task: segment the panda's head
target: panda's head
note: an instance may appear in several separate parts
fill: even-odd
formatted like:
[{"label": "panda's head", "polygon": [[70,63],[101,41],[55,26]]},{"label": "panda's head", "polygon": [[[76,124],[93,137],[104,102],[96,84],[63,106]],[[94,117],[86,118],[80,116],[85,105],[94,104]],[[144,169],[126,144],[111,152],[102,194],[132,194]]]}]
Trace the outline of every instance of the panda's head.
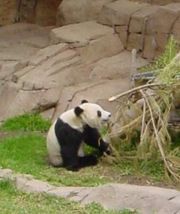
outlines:
[{"label": "panda's head", "polygon": [[81,118],[81,119],[83,123],[88,125],[92,128],[100,128],[106,124],[109,120],[111,116],[111,113],[107,111],[105,111],[102,107],[97,104],[93,103],[89,103],[88,101],[84,100],[83,100],[80,105],[74,108],[74,112],[77,117]]}]

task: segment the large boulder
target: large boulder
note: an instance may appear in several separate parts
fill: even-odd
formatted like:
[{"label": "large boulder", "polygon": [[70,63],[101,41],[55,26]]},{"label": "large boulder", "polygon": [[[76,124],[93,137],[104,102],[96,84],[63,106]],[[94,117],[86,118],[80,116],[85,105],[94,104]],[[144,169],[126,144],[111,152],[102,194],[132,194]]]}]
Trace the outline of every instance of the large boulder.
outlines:
[{"label": "large boulder", "polygon": [[0,50],[1,48],[0,55],[0,81],[1,83],[6,81],[10,79],[13,74],[18,71],[24,67],[26,67],[28,63],[30,58],[34,55],[42,48],[46,47],[49,43],[49,39],[48,35],[50,30],[50,28],[43,28],[39,26],[33,24],[29,24],[19,23],[20,24],[15,24],[1,27],[0,30]]},{"label": "large boulder", "polygon": [[173,33],[176,39],[177,38],[178,40],[178,30],[179,32],[178,24],[178,20],[180,13],[180,3],[173,3],[165,6],[157,7],[155,11],[151,13],[146,21],[146,30],[144,35],[143,52],[143,57],[145,58],[152,59],[157,56],[161,53],[163,52],[168,40],[170,33]]},{"label": "large boulder", "polygon": [[163,52],[166,45],[169,37],[171,33],[178,39],[178,19],[180,12],[180,3],[173,3],[163,6],[155,6],[149,5],[149,6],[139,10],[132,15],[131,18],[129,28],[129,35],[127,41],[127,49],[130,50],[134,48],[137,50],[142,51],[142,55],[144,58],[153,59]]},{"label": "large boulder", "polygon": [[59,97],[59,92],[60,94],[59,88],[55,88],[44,90],[23,90],[19,85],[19,84],[8,83],[0,90],[2,90],[0,94],[1,99],[3,99],[3,102],[0,102],[0,121],[2,121],[10,117],[16,116],[28,112],[33,112],[31,111],[38,112],[44,111],[46,110],[54,107],[58,101]]},{"label": "large boulder", "polygon": [[104,5],[99,16],[98,22],[104,24],[112,26],[117,25],[124,26],[128,26],[132,14],[141,9],[146,7],[148,5],[146,4],[135,3],[127,0],[116,0],[118,1],[114,1],[111,3]]},{"label": "large boulder", "polygon": [[180,41],[180,16],[179,16],[175,23],[173,27],[172,32],[174,36],[177,41]]},{"label": "large boulder", "polygon": [[147,65],[147,61],[138,56],[136,60],[135,65],[132,62],[132,56],[131,52],[127,51],[125,51],[113,56],[104,58],[100,60],[96,63],[95,64],[91,72],[90,73],[90,79],[95,80],[108,79],[110,80],[118,78],[129,80],[131,79],[132,72],[136,72],[135,71],[134,67],[137,68],[144,66],[146,63]]},{"label": "large boulder", "polygon": [[15,61],[28,62],[28,58],[35,54],[40,48],[42,48],[46,47],[49,43],[49,39],[48,34],[49,34],[50,28],[44,28],[33,24],[29,24],[19,23],[20,24],[16,24],[5,26],[0,28],[0,50],[1,48],[0,57],[0,61],[4,61],[2,60],[9,61]]},{"label": "large boulder", "polygon": [[178,17],[179,17],[180,13],[180,3],[173,3],[171,4],[167,4],[169,5],[159,7],[155,14],[154,12],[151,17],[148,19],[146,28],[146,32],[147,34],[156,33],[162,33],[166,34],[170,33],[173,26],[173,25]]},{"label": "large boulder", "polygon": [[94,21],[87,21],[89,22],[84,22],[77,24],[73,24],[66,26],[61,27],[53,29],[51,33],[51,41],[56,44],[61,42],[72,43],[78,43],[78,46],[82,46],[87,45],[90,41],[106,35],[109,34],[113,34],[113,29],[109,27],[99,24]]},{"label": "large boulder", "polygon": [[[65,83],[66,75],[67,77],[69,73],[67,70],[69,67],[79,63],[81,59],[77,55],[76,51],[66,48],[66,44],[61,43],[63,44],[57,45],[58,48],[56,52],[52,51],[51,56],[49,51],[49,58],[47,58],[47,54],[46,53],[47,49],[52,49],[52,45],[45,49],[43,54],[43,50],[41,50],[41,53],[37,53],[36,57],[37,57],[35,62],[35,57],[32,58],[29,63],[28,67],[27,67],[15,73],[14,76],[19,77],[19,83],[22,83],[22,87],[25,89],[30,90],[36,89],[47,88],[51,87],[55,85],[62,85],[67,84],[68,80],[68,78]],[[29,66],[30,69],[26,72],[23,70],[27,70]]]},{"label": "large boulder", "polygon": [[[0,99],[4,101],[0,103],[0,121],[5,120],[6,118],[32,111],[41,112],[43,116],[47,117],[51,119],[67,109],[73,107],[79,103],[81,99],[86,98],[93,102],[98,102],[112,111],[114,103],[109,103],[108,98],[113,95],[125,90],[129,87],[129,79],[132,69],[131,54],[127,52],[123,52],[123,46],[118,36],[111,27],[106,26],[99,24],[94,21],[80,23],[53,29],[51,33],[51,38],[50,45],[42,48],[36,47],[36,50],[30,54],[24,54],[10,55],[8,59],[14,61],[4,61],[3,54],[0,63],[0,82],[2,83],[0,89]],[[137,66],[144,65],[144,61],[137,58]],[[0,41],[0,47],[7,39],[4,35]],[[27,40],[22,40],[22,45],[25,45]],[[14,43],[19,40],[18,35]],[[27,33],[27,39],[30,38]],[[34,38],[34,44],[37,42]],[[7,43],[9,48],[9,43]]]},{"label": "large boulder", "polygon": [[94,64],[89,72],[89,81],[74,85],[74,86],[65,87],[62,91],[61,95],[52,119],[54,120],[59,114],[75,106],[81,102],[81,100],[86,99],[91,102],[95,102],[100,104],[113,113],[115,113],[117,103],[111,102],[111,104],[108,100],[109,96],[110,97],[117,94],[129,89],[130,85],[130,80],[131,76],[134,71],[134,66],[137,68],[143,66],[148,62],[137,56],[135,65],[132,65],[132,55],[128,51],[124,51],[114,56],[104,58],[100,60]]},{"label": "large boulder", "polygon": [[131,19],[129,25],[129,32],[132,33],[144,33],[144,32],[146,29],[146,23],[151,16],[156,13],[159,8],[159,6],[154,6],[150,5],[148,6],[144,8],[144,7],[132,14]]},{"label": "large boulder", "polygon": [[[86,204],[94,202],[99,203],[105,208],[108,209],[118,210],[122,210],[126,207],[130,209],[138,211],[139,213],[146,214],[158,213],[159,214],[166,214],[179,213],[180,205],[179,206],[180,198],[180,192],[172,189],[165,189],[157,187],[147,186],[142,186],[122,184],[108,184],[92,190],[84,199],[82,203]],[[108,195],[103,193],[108,192]]]},{"label": "large boulder", "polygon": [[8,169],[0,169],[0,180],[8,180],[14,184],[18,190],[29,193],[42,193],[51,196],[63,198],[81,203],[82,205],[94,203],[99,203],[102,207],[106,209],[115,210],[119,213],[122,213],[125,208],[133,212],[144,214],[153,214],[151,213],[166,214],[179,213],[180,205],[180,193],[178,190],[167,188],[163,188],[152,186],[145,186],[125,184],[113,183],[103,185],[95,187],[70,187],[56,186],[52,185],[47,182],[35,179],[31,175],[23,174],[15,174],[12,170]]},{"label": "large boulder", "polygon": [[73,86],[65,87],[61,94],[56,110],[56,111],[52,119],[54,120],[58,115],[67,110],[73,108],[77,105],[81,103],[81,100],[86,99],[90,102],[94,102],[99,104],[103,106],[105,108],[113,113],[115,113],[115,109],[116,103],[112,103],[108,102],[108,98],[118,93],[128,89],[129,87],[129,81],[121,78],[117,78],[119,79],[109,80],[100,80],[83,83]]},{"label": "large boulder", "polygon": [[[175,38],[179,39],[179,26],[178,22],[180,11],[180,3],[173,3],[162,6],[158,5],[146,4],[141,1],[137,2],[128,0],[117,0],[104,5],[99,15],[98,22],[103,24],[108,25],[113,27],[116,33],[118,33],[121,40],[125,48],[129,50],[135,49],[140,52],[144,58],[153,59],[157,56],[163,52],[166,45],[169,37],[172,32],[174,34]],[[153,1],[145,1],[150,3]]]},{"label": "large boulder", "polygon": [[99,24],[94,21],[88,21],[90,22],[85,22],[77,24],[67,25],[69,26],[64,26],[60,28],[53,29],[51,35],[52,43],[65,42],[71,45],[71,47],[76,48],[77,51],[81,58],[84,63],[90,63],[98,60],[104,57],[109,56],[115,55],[123,50],[123,46],[117,34],[114,34],[114,32],[112,28]]},{"label": "large boulder", "polygon": [[75,0],[77,1],[71,0],[64,0],[59,6],[57,14],[57,23],[56,21],[57,26],[59,26],[76,23],[83,22],[91,20],[96,20],[100,12],[103,5],[107,3],[114,1],[112,0]]}]

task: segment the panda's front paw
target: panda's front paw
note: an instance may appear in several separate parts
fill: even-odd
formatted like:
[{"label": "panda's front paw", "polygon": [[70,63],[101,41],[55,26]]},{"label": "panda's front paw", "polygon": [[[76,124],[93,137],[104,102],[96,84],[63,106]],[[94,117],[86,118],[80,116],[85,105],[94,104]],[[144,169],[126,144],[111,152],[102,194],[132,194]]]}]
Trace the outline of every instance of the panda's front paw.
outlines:
[{"label": "panda's front paw", "polygon": [[89,157],[89,161],[90,165],[97,165],[98,161],[97,157],[93,155],[90,155]]},{"label": "panda's front paw", "polygon": [[83,157],[79,157],[79,166],[81,167],[85,167],[90,166],[97,165],[98,161],[97,157],[93,155],[87,155]]},{"label": "panda's front paw", "polygon": [[101,141],[100,144],[99,150],[102,155],[105,154],[110,155],[112,151],[109,145],[110,144],[103,141]]},{"label": "panda's front paw", "polygon": [[112,154],[112,150],[109,146],[106,151],[104,153],[107,155],[111,155]]}]

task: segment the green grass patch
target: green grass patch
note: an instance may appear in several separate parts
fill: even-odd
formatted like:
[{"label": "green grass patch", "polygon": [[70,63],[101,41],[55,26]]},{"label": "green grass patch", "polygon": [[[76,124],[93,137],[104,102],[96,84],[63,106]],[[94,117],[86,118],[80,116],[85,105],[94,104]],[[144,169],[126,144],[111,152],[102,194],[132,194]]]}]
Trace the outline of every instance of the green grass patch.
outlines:
[{"label": "green grass patch", "polygon": [[148,160],[140,161],[139,164],[139,171],[145,176],[150,177],[155,181],[162,181],[164,178],[165,174],[164,165],[163,161],[154,160],[152,159],[153,160]]},{"label": "green grass patch", "polygon": [[[123,158],[117,163],[108,162],[108,157],[104,158],[97,166],[84,168],[77,172],[72,172],[62,168],[54,168],[48,164],[47,156],[46,141],[45,136],[39,133],[33,132],[33,130],[43,132],[47,130],[50,125],[49,121],[44,120],[38,114],[26,114],[24,115],[9,119],[3,123],[1,130],[14,131],[12,136],[11,132],[4,138],[0,138],[0,167],[13,169],[16,172],[34,175],[35,178],[44,180],[56,185],[71,186],[96,186],[104,184],[108,182],[124,182],[124,177],[145,177],[145,180],[163,182],[165,181],[165,174],[162,162],[150,160],[138,161],[134,159],[128,159],[128,154],[130,157],[135,155],[137,150],[137,146],[135,142],[127,143],[119,142],[118,145],[119,156]],[[89,153],[94,152],[94,149],[87,147],[85,152]],[[21,129],[23,132],[19,132]]]},{"label": "green grass patch", "polygon": [[5,168],[11,168],[19,172],[25,173],[29,173],[38,174],[40,168],[44,165],[45,165],[45,157],[46,153],[45,146],[45,142],[44,137],[43,137],[39,135],[33,135],[29,134],[24,136],[11,137],[0,140],[0,154],[1,158],[0,161],[0,165]]},{"label": "green grass patch", "polygon": [[11,137],[5,138],[0,140],[0,167],[13,169],[16,172],[30,174],[39,179],[44,180],[56,185],[71,186],[96,186],[104,184],[108,182],[120,182],[126,176],[147,176],[149,180],[153,179],[155,181],[164,181],[164,169],[160,162],[135,162],[131,160],[122,159],[118,164],[111,164],[103,162],[100,162],[97,166],[84,168],[77,172],[72,172],[67,170],[63,168],[56,168],[49,166],[47,158],[47,154],[45,137],[41,135],[35,134],[28,134],[26,135],[20,135],[15,137]]},{"label": "green grass patch", "polygon": [[124,177],[130,180],[131,182],[132,183],[136,184],[136,180],[132,181],[133,177],[138,178],[144,183],[143,180],[146,181],[150,182],[148,183],[153,183],[157,182],[157,183],[161,182],[164,183],[168,183],[167,179],[165,177],[165,172],[164,167],[162,161],[154,160],[140,160],[142,161],[134,160],[130,160],[121,158],[123,159],[117,164],[113,166],[113,170],[121,176],[122,176],[122,181],[124,181]]},{"label": "green grass patch", "polygon": [[34,113],[28,113],[26,114],[25,114],[8,119],[1,125],[0,130],[3,131],[37,131],[46,132],[49,128],[51,123],[50,121],[45,119],[41,117],[41,115]]},{"label": "green grass patch", "polygon": [[49,196],[45,194],[32,194],[24,193],[18,190],[8,181],[2,181],[1,179],[0,184],[0,213],[7,214],[13,213],[14,214],[26,214],[24,213],[33,214],[35,213],[42,214],[46,213],[51,214],[58,214],[62,213],[71,214],[71,213],[76,214],[100,214],[98,213],[107,214],[134,214],[138,212],[132,212],[128,210],[118,211],[108,211],[102,208],[100,205],[93,203],[89,205],[85,206],[83,206],[76,202],[74,202],[60,198]]},{"label": "green grass patch", "polygon": [[85,168],[78,172],[74,173],[63,168],[55,168],[48,165],[47,156],[46,144],[45,137],[35,134],[30,134],[26,135],[20,136],[10,138],[0,139],[0,166],[4,168],[9,168],[21,173],[31,174],[37,178],[45,180],[50,182],[54,184],[69,186],[95,186],[106,183],[107,179],[100,175],[98,169],[94,171],[94,167]]}]

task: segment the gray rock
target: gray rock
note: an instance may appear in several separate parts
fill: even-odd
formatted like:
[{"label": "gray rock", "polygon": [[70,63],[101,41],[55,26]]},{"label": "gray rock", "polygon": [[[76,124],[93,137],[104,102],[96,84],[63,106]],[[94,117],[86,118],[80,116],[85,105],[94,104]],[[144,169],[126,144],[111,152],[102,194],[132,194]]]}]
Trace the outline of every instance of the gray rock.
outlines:
[{"label": "gray rock", "polygon": [[77,1],[71,0],[64,0],[59,6],[57,14],[57,23],[56,21],[57,26],[65,25],[70,24],[88,21],[91,20],[96,20],[104,4],[106,4],[112,1],[113,0],[75,0]]},{"label": "gray rock", "polygon": [[44,193],[58,197],[62,197],[85,204],[88,204],[93,202],[101,204],[105,209],[121,210],[125,209],[136,210],[143,214],[151,214],[156,213],[161,214],[165,214],[180,213],[180,192],[176,190],[151,186],[141,186],[126,184],[108,184],[96,187],[58,187],[51,185],[47,182],[42,181],[35,179],[29,175],[16,174],[11,171],[13,170],[5,169],[0,169],[0,179],[8,179],[11,177],[10,181],[14,182],[14,183],[18,189],[25,192],[36,193]]},{"label": "gray rock", "polygon": [[36,66],[49,59],[49,58],[53,57],[58,54],[64,51],[68,48],[68,45],[64,43],[60,43],[62,44],[47,46],[49,47],[44,48],[37,52],[37,54],[31,58],[29,64],[35,66]]},{"label": "gray rock", "polygon": [[10,181],[13,176],[13,171],[10,169],[1,169],[0,167],[0,179],[10,179]]},{"label": "gray rock", "polygon": [[25,63],[21,63],[17,61],[8,61],[4,60],[6,61],[1,61],[0,64],[0,80],[7,80],[11,79],[11,77],[17,70],[21,69],[27,65]]},{"label": "gray rock", "polygon": [[65,26],[58,28],[53,29],[51,32],[51,38],[52,42],[57,43],[62,42],[73,43],[77,43],[80,45],[78,46],[83,46],[87,45],[90,41],[98,38],[105,35],[114,33],[113,32],[113,29],[109,27],[105,26],[99,24],[94,21],[88,21],[90,22],[85,22],[77,24],[73,24]]},{"label": "gray rock", "polygon": [[103,7],[99,16],[98,22],[104,24],[111,26],[117,25],[122,26],[128,26],[132,14],[133,14],[137,11],[148,6],[148,4],[141,4],[136,2],[132,2],[127,0],[118,0],[116,1],[111,2],[113,3],[105,4]]},{"label": "gray rock", "polygon": [[116,107],[115,109],[116,104],[113,102],[109,103],[108,98],[115,94],[122,92],[128,89],[129,87],[129,83],[127,80],[120,78],[116,79],[110,80],[89,81],[88,83],[82,83],[75,86],[73,86],[65,87],[62,92],[54,115],[53,120],[57,117],[63,112],[69,109],[74,108],[77,104],[81,103],[81,100],[86,99],[90,102],[100,103],[103,107],[110,111],[111,111],[114,115]]},{"label": "gray rock", "polygon": [[179,16],[180,12],[180,3],[173,3],[165,6],[159,7],[155,14],[154,12],[151,17],[148,19],[146,28],[146,32],[149,34],[157,32],[160,33],[166,33],[164,34],[170,33],[173,26],[176,20]]},{"label": "gray rock", "polygon": [[63,197],[68,198],[75,201],[79,201],[79,202],[84,198],[91,192],[92,188],[88,187],[54,187],[54,188],[48,191],[47,193],[54,196]]},{"label": "gray rock", "polygon": [[[105,57],[111,56],[115,55],[119,53],[123,50],[123,46],[117,34],[108,34],[108,35],[100,37],[100,38],[90,41],[88,45],[77,50],[79,53],[82,59],[82,63],[92,63],[97,61]],[[110,47],[112,48],[109,48]]]},{"label": "gray rock", "polygon": [[26,176],[20,175],[18,176],[16,176],[15,184],[18,189],[25,192],[36,193],[44,193],[48,191],[54,187],[46,182],[41,181],[39,180],[27,178]]},{"label": "gray rock", "polygon": [[48,35],[50,30],[49,28],[43,28],[39,26],[31,24],[17,23],[19,24],[15,24],[6,26],[0,28],[0,46],[1,50],[0,55],[0,60],[8,60],[12,61],[13,60],[15,61],[28,62],[28,58],[34,54],[41,48],[46,47],[49,43],[49,39]]},{"label": "gray rock", "polygon": [[173,27],[172,32],[176,40],[179,41],[180,39],[180,16],[176,21]]},{"label": "gray rock", "polygon": [[107,209],[111,209],[120,210],[126,208],[134,209],[139,211],[143,214],[162,213],[167,214],[178,213],[180,210],[180,192],[175,190],[169,189],[165,189],[157,187],[145,186],[140,186],[124,184],[108,184],[97,188],[90,192],[90,194],[81,202],[85,204],[93,202],[100,203],[103,207]]},{"label": "gray rock", "polygon": [[159,8],[159,6],[153,5],[154,6],[150,5],[148,6],[144,8],[144,7],[136,12],[132,14],[129,26],[129,32],[132,33],[143,33],[144,30],[145,32],[146,27],[146,23],[150,17],[151,17],[156,13]]},{"label": "gray rock", "polygon": [[132,65],[132,55],[131,53],[127,51],[124,51],[114,56],[104,58],[98,61],[94,66],[94,67],[90,73],[90,78],[95,80],[108,79],[114,79],[116,78],[127,79],[126,81],[131,78],[131,73],[133,68],[131,67],[134,66],[137,68],[144,66],[146,63],[147,65],[147,61],[139,57],[137,57],[136,61],[136,65]]}]

